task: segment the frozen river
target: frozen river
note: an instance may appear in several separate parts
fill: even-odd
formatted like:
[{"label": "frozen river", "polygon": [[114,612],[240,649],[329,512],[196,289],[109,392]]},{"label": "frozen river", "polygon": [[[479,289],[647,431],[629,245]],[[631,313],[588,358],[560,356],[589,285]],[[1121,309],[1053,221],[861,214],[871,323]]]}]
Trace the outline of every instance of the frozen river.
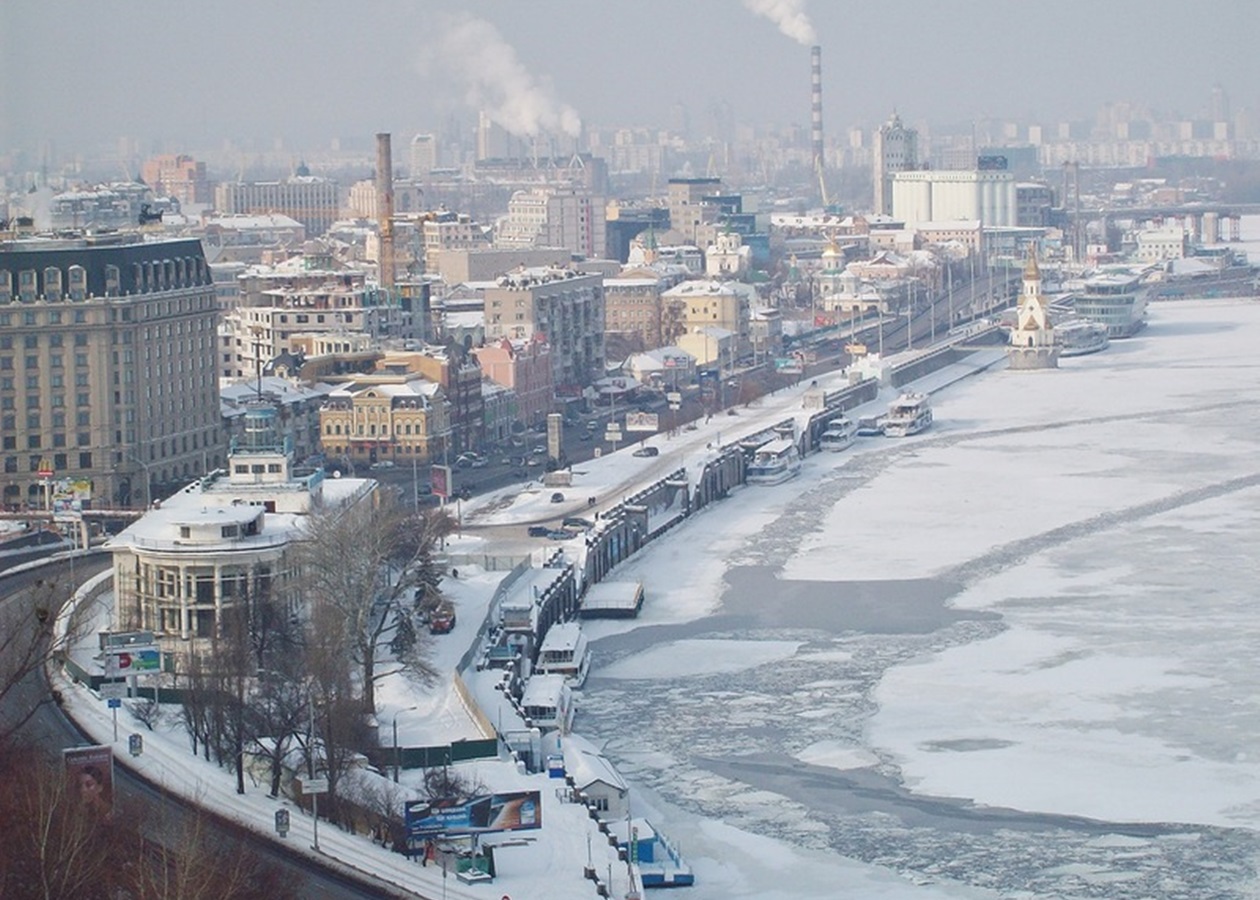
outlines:
[{"label": "frozen river", "polygon": [[596,666],[580,707],[577,729],[598,742],[632,783],[632,797],[681,847],[699,874],[691,898],[759,896],[1220,898],[1256,896],[1260,817],[1260,610],[1255,602],[1260,569],[1260,303],[1214,301],[1154,306],[1145,332],[1098,355],[1065,359],[1054,373],[991,371],[934,396],[936,423],[929,433],[910,439],[865,439],[845,453],[811,456],[793,483],[738,490],[635,559],[619,574],[643,579],[649,604],[635,625],[594,625]]}]

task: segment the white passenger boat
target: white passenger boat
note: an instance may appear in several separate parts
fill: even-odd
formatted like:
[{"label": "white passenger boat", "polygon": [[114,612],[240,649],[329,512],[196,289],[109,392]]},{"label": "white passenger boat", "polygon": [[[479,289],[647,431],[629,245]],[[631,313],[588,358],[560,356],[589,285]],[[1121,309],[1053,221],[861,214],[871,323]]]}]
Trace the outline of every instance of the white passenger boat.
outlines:
[{"label": "white passenger boat", "polygon": [[1059,348],[1059,357],[1070,357],[1097,352],[1107,348],[1110,342],[1106,326],[1083,319],[1072,319],[1059,324],[1055,324],[1054,328],[1056,344]]},{"label": "white passenger boat", "polygon": [[541,675],[561,675],[571,689],[579,689],[583,684],[589,672],[591,657],[588,641],[577,622],[567,622],[554,625],[548,630],[540,648],[535,672]]},{"label": "white passenger boat", "polygon": [[792,478],[800,472],[801,460],[795,442],[789,439],[782,438],[768,442],[757,450],[746,471],[746,482],[750,484],[777,484]]},{"label": "white passenger boat", "polygon": [[520,703],[523,713],[531,726],[537,727],[543,731],[556,730],[566,733],[570,732],[575,712],[574,700],[571,689],[562,675],[535,674],[528,679]]},{"label": "white passenger boat", "polygon": [[908,392],[902,394],[891,404],[884,425],[884,435],[891,437],[901,437],[916,434],[928,428],[932,421],[932,412],[928,395],[920,393]]},{"label": "white passenger boat", "polygon": [[857,435],[857,425],[851,420],[843,416],[831,421],[820,438],[819,447],[824,450],[835,451],[842,451],[852,446]]}]

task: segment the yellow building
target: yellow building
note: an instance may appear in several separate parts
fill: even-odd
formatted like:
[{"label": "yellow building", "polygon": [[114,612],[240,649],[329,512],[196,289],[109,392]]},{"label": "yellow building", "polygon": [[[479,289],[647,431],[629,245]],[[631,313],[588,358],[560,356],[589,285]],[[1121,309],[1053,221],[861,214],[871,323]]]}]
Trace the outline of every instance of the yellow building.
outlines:
[{"label": "yellow building", "polygon": [[362,376],[332,392],[320,413],[320,429],[324,452],[331,457],[346,457],[356,463],[372,463],[390,461],[399,463],[426,462],[442,457],[451,435],[448,404],[441,386],[412,374],[372,374]]}]

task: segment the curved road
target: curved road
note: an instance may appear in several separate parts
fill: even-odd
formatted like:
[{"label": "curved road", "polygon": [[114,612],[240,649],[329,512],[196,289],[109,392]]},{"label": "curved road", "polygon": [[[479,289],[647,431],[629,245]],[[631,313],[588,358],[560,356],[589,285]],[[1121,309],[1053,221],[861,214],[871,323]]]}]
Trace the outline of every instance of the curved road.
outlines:
[{"label": "curved road", "polygon": [[[145,820],[159,825],[171,835],[185,834],[199,821],[203,827],[208,824],[214,836],[227,840],[245,840],[267,865],[280,868],[286,883],[293,886],[304,900],[370,900],[374,898],[419,898],[423,896],[330,864],[323,865],[273,839],[230,823],[147,781],[126,766],[126,759],[116,755],[115,783],[120,795],[145,806],[154,813]],[[41,668],[22,681],[0,707],[0,722],[32,704],[37,705],[36,713],[17,731],[17,739],[50,750],[79,746],[91,741],[52,701],[46,672]],[[66,559],[31,570],[0,575],[0,604],[35,603],[35,587],[42,592],[51,579],[63,579],[68,586],[71,567]],[[108,557],[76,560],[74,578],[79,582],[109,567]],[[163,834],[155,833],[148,836],[160,843]]]}]

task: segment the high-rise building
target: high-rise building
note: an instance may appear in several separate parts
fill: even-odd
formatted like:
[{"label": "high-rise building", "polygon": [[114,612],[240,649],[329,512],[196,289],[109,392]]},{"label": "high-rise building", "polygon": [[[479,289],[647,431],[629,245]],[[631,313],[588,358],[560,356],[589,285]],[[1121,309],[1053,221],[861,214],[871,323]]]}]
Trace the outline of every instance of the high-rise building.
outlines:
[{"label": "high-rise building", "polygon": [[422,179],[427,177],[439,164],[438,142],[434,134],[416,134],[412,139],[410,146],[410,174],[412,179]]},{"label": "high-rise building", "polygon": [[216,294],[199,240],[147,242],[122,234],[57,239],[36,237],[0,243],[0,478],[5,506],[43,508],[68,503],[95,507],[144,506],[221,462],[221,425],[215,361]]},{"label": "high-rise building", "polygon": [[563,247],[576,255],[595,259],[604,258],[606,249],[605,198],[578,189],[565,187],[547,187],[518,191],[509,199],[507,216],[500,228],[495,242],[501,247]]},{"label": "high-rise building", "polygon": [[186,155],[164,154],[145,160],[141,170],[142,179],[157,195],[174,197],[182,204],[209,204],[212,199],[212,193],[206,170],[206,164]]},{"label": "high-rise building", "polygon": [[605,358],[604,345],[605,318],[603,280],[600,275],[579,273],[571,268],[519,268],[499,278],[483,291],[486,342],[498,341],[504,338],[514,341],[531,340],[545,341],[550,344],[554,381],[558,392],[577,391],[603,374]]},{"label": "high-rise building", "polygon": [[891,215],[893,206],[892,191],[892,173],[914,170],[918,164],[918,131],[903,125],[898,115],[894,114],[888,123],[880,127],[874,135],[873,160],[874,201],[873,210],[876,215]]}]

